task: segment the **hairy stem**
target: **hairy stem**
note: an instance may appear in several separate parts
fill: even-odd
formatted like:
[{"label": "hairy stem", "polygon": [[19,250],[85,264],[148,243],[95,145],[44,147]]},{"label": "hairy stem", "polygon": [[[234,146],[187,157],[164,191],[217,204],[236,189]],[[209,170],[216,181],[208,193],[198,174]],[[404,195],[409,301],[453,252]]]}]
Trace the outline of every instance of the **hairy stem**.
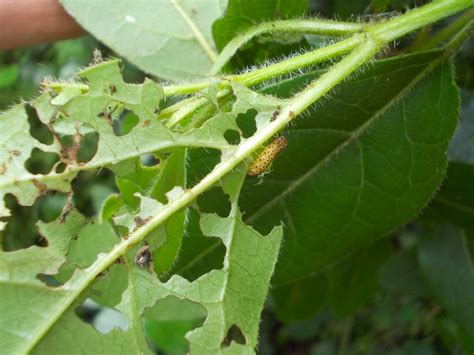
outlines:
[{"label": "hairy stem", "polygon": [[227,79],[248,86],[256,85],[266,80],[283,75],[302,68],[329,60],[347,53],[362,43],[364,36],[359,34],[350,38],[325,47],[320,48],[310,52],[296,56],[284,61],[243,74],[226,76]]},{"label": "hairy stem", "polygon": [[[353,27],[354,32],[360,31],[369,32],[381,42],[387,44],[409,33],[447,17],[474,6],[474,0],[443,0],[441,1],[436,1],[384,22],[365,26],[359,28]],[[323,62],[347,53],[359,45],[363,39],[358,33],[351,37],[334,44],[305,53],[266,67],[257,69],[247,73],[236,75],[225,76],[226,79],[240,83],[244,85],[251,86],[272,78],[277,77],[308,66]],[[202,89],[209,85],[205,82],[192,83],[194,84],[164,87],[165,95],[185,94],[194,92]],[[231,41],[228,46],[233,46]],[[227,51],[225,47],[222,53]]]},{"label": "hairy stem", "polygon": [[474,0],[440,0],[438,1],[434,1],[428,4],[410,11],[400,16],[383,23],[372,25],[367,30],[373,33],[380,40],[386,43],[389,43],[405,35],[421,28],[425,26],[436,22],[442,19],[474,6]]},{"label": "hairy stem", "polygon": [[237,51],[241,47],[253,38],[266,33],[270,33],[273,35],[279,33],[314,34],[333,36],[337,36],[350,34],[361,31],[364,28],[363,24],[352,23],[315,19],[307,19],[303,20],[289,20],[273,21],[259,24],[250,28],[230,41],[225,47],[217,59],[211,71],[211,74],[217,74],[225,65]]}]

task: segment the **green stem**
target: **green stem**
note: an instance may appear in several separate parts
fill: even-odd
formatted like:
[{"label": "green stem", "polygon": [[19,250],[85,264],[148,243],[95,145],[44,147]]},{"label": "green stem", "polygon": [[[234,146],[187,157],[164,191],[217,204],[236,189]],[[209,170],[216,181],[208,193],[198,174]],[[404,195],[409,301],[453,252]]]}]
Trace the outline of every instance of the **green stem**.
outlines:
[{"label": "green stem", "polygon": [[335,36],[345,35],[361,31],[365,26],[360,24],[314,19],[309,20],[287,20],[267,22],[251,27],[241,34],[232,39],[224,48],[217,59],[211,71],[213,75],[217,74],[240,48],[252,39],[262,34],[269,33],[273,34],[280,33],[315,34]]},{"label": "green stem", "polygon": [[291,58],[287,60],[243,74],[226,76],[227,79],[248,86],[256,85],[266,80],[283,75],[308,66],[323,62],[342,55],[351,51],[363,42],[364,36],[360,34],[357,34],[350,38],[325,47],[320,48],[310,52],[297,56]]},{"label": "green stem", "polygon": [[163,88],[165,96],[184,95],[191,94],[198,91],[202,90],[209,86],[212,83],[209,81],[201,81],[195,83],[176,85],[171,85],[163,86]]},{"label": "green stem", "polygon": [[[336,57],[340,56],[349,52],[363,42],[364,36],[358,33],[351,38],[312,51],[250,72],[242,74],[225,76],[221,84],[221,88],[229,87],[229,81],[236,82],[246,86],[250,86],[258,84],[266,80],[283,75],[308,66],[323,62]],[[210,85],[209,82],[198,82],[187,85],[172,85],[163,87],[166,96],[184,94],[189,94],[203,89]]]},{"label": "green stem", "polygon": [[442,19],[474,6],[474,0],[439,0],[409,11],[405,14],[385,22],[373,25],[367,28],[367,29],[381,41],[385,43],[389,43],[405,35],[421,28],[425,26],[436,22]]}]

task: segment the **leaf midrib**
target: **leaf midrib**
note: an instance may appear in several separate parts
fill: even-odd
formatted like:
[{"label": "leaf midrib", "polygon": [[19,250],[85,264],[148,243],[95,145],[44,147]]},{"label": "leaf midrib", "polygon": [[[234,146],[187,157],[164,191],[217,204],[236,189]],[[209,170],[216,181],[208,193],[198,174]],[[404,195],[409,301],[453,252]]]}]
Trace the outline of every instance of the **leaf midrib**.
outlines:
[{"label": "leaf midrib", "polygon": [[202,48],[213,64],[217,58],[217,54],[210,44],[209,44],[207,40],[203,34],[180,4],[178,0],[170,0],[170,1],[176,10],[186,23],[193,34],[196,40]]}]

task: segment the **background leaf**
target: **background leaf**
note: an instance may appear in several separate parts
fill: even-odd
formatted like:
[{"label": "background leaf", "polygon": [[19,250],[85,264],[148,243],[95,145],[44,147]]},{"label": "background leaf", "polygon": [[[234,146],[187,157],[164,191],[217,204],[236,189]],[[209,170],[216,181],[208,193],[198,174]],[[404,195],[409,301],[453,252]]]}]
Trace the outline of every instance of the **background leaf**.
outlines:
[{"label": "background leaf", "polygon": [[474,165],[474,91],[470,90],[462,90],[462,100],[463,102],[459,124],[456,130],[449,148],[449,155],[451,161],[462,162]]},{"label": "background leaf", "polygon": [[419,260],[423,274],[426,279],[428,284],[439,301],[446,309],[449,314],[472,336],[474,336],[474,271],[470,255],[467,246],[465,237],[460,229],[447,225],[439,225],[429,229],[424,233],[419,252]]},{"label": "background leaf", "polygon": [[[415,216],[428,201],[444,177],[447,145],[455,127],[459,100],[457,89],[454,84],[450,64],[442,61],[442,53],[432,52],[377,62],[358,77],[345,82],[323,107],[308,110],[307,117],[298,120],[288,132],[289,145],[273,165],[272,171],[263,178],[263,184],[250,177],[245,183],[241,200],[247,221],[263,232],[279,221],[284,220],[286,240],[277,267],[272,290],[273,295],[279,292],[288,293],[294,281],[300,283],[306,278],[310,279],[330,264],[368,245]],[[285,95],[308,79],[309,74],[266,90]],[[307,293],[308,303],[312,297]]]},{"label": "background leaf", "polygon": [[235,35],[249,27],[258,23],[276,18],[289,18],[303,15],[307,9],[307,0],[261,0],[257,1],[249,0],[229,0],[227,8],[223,17],[215,21],[212,27],[213,36],[218,49],[221,50]]},{"label": "background leaf", "polygon": [[226,0],[211,0],[207,1],[193,0],[184,1],[176,0],[155,0],[121,1],[109,0],[85,4],[85,1],[67,0],[61,0],[62,5],[76,20],[83,27],[100,40],[143,70],[151,74],[170,80],[198,77],[208,74],[217,55],[212,43],[211,28],[212,22],[224,12]]},{"label": "background leaf", "polygon": [[433,223],[447,223],[455,225],[468,231],[474,231],[474,165],[470,165],[462,163],[451,162],[448,167],[446,178],[443,183],[440,190],[436,195],[431,203],[423,213],[421,219]]}]

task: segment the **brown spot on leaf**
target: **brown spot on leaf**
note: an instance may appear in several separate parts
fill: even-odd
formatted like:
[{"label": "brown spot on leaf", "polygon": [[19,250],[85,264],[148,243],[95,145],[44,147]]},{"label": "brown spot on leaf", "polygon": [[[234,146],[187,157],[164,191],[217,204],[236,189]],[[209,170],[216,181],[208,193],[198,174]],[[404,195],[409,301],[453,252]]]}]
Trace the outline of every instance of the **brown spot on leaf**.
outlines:
[{"label": "brown spot on leaf", "polygon": [[144,219],[138,216],[134,218],[134,222],[135,222],[137,228],[147,223],[151,218],[152,217],[148,217]]},{"label": "brown spot on leaf", "polygon": [[70,147],[66,147],[63,145],[60,152],[62,157],[61,161],[67,164],[70,162],[77,161],[77,156],[80,146],[81,140],[82,142],[82,137],[79,133],[75,133],[72,137],[72,143]]},{"label": "brown spot on leaf", "polygon": [[9,155],[10,155],[8,160],[10,161],[15,157],[17,157],[21,155],[21,152],[19,150],[13,149],[14,150],[9,150]]},{"label": "brown spot on leaf", "polygon": [[145,120],[143,124],[144,128],[145,127],[149,126],[150,122],[150,120]]},{"label": "brown spot on leaf", "polygon": [[38,190],[39,195],[44,195],[47,191],[48,190],[47,185],[43,184],[45,183],[40,182],[36,179],[31,179],[32,182]]}]

